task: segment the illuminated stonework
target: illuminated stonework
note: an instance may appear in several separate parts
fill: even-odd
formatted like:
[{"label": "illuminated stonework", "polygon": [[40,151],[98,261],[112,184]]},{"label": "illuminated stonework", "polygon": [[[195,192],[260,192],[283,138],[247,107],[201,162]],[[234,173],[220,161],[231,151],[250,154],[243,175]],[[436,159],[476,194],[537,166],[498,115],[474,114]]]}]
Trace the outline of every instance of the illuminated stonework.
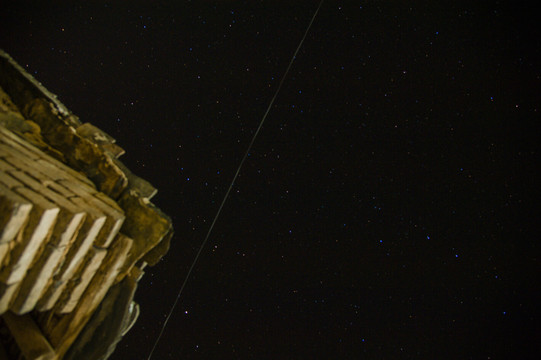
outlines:
[{"label": "illuminated stonework", "polygon": [[107,356],[136,318],[139,309],[131,299],[146,264],[154,265],[167,251],[172,234],[171,220],[149,201],[157,191],[148,182],[132,174],[118,159],[124,152],[109,135],[88,123],[83,123],[4,52],[0,51],[0,315],[0,358],[55,359],[90,359]]}]

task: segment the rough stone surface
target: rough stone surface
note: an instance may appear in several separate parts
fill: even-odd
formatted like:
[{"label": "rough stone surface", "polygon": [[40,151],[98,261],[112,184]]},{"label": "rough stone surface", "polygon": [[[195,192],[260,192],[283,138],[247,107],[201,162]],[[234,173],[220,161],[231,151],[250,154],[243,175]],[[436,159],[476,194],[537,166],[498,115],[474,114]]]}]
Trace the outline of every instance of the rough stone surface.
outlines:
[{"label": "rough stone surface", "polygon": [[0,330],[1,340],[0,358],[62,359],[69,350],[69,358],[107,357],[137,317],[137,308],[132,301],[137,282],[144,275],[143,266],[156,264],[168,250],[173,230],[170,219],[149,201],[158,192],[149,182],[135,175],[117,159],[125,152],[111,136],[89,123],[83,123],[50,93],[0,49]]},{"label": "rough stone surface", "polygon": [[100,232],[105,222],[105,216],[97,216],[90,214],[82,228],[79,235],[74,243],[66,250],[63,263],[49,283],[49,286],[37,304],[37,310],[42,311],[49,310],[54,306],[77,269]]},{"label": "rough stone surface", "polygon": [[127,237],[121,236],[112,246],[108,251],[102,265],[87,288],[85,293],[75,308],[70,314],[63,316],[49,333],[50,339],[59,355],[63,356],[85,326],[91,315],[100,303],[119,273],[120,268],[125,261],[133,243],[133,240]]},{"label": "rough stone surface", "polygon": [[62,233],[54,237],[59,239],[45,244],[44,248],[37,261],[31,266],[21,284],[17,297],[11,307],[12,310],[18,314],[23,314],[32,310],[35,306],[43,293],[60,261],[64,251],[77,235],[85,217],[85,213],[78,213],[69,218],[63,214],[55,226],[55,230],[62,231]]},{"label": "rough stone surface", "polygon": [[79,268],[77,273],[70,279],[71,288],[69,292],[65,292],[66,295],[59,304],[56,305],[56,312],[61,313],[68,313],[72,311],[77,304],[81,296],[86,289],[92,278],[100,266],[107,252],[105,249],[91,248],[84,261]]},{"label": "rough stone surface", "polygon": [[[135,191],[126,191],[118,202],[125,210],[127,218],[121,231],[134,239],[134,245],[126,264],[133,264],[158,245],[162,240],[166,239],[168,233],[172,232],[172,227],[170,219],[157,208],[143,198],[140,198]],[[126,265],[123,270],[128,268]]]},{"label": "rough stone surface", "polygon": [[114,198],[118,196],[124,189],[127,185],[127,179],[123,172],[114,164],[112,159],[101,150],[98,145],[80,136],[74,128],[66,124],[57,117],[51,104],[43,99],[35,99],[26,105],[23,114],[41,127],[43,136],[53,147],[58,149],[64,154],[69,165],[84,172],[94,183],[96,183],[101,191]]},{"label": "rough stone surface", "polygon": [[120,341],[123,335],[130,327],[136,319],[138,315],[138,306],[133,302],[133,298],[137,285],[137,281],[136,276],[130,275],[110,289],[91,319],[69,351],[65,358],[67,360],[86,360],[101,359],[105,358],[112,353],[118,341]]},{"label": "rough stone surface", "polygon": [[21,281],[32,262],[42,243],[50,237],[60,209],[56,206],[38,194],[27,188],[16,188],[17,192],[26,198],[31,198],[34,203],[28,222],[23,231],[23,235],[20,241],[16,243],[10,253],[9,261],[4,261],[0,270],[0,281],[6,284],[12,284]]},{"label": "rough stone surface", "polygon": [[[0,244],[5,244],[12,241],[26,222],[32,208],[33,204],[12,191],[7,187],[3,185],[4,181],[0,179]],[[5,173],[0,173],[1,178],[6,178]],[[0,264],[3,258],[0,254]]]}]

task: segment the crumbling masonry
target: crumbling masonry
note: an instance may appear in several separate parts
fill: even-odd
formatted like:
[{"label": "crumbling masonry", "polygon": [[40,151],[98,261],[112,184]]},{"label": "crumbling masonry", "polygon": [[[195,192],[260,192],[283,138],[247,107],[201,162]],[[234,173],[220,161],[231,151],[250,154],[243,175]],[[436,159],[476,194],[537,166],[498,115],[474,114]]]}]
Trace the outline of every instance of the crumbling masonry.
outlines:
[{"label": "crumbling masonry", "polygon": [[0,50],[0,359],[105,359],[137,316],[138,307],[133,302],[133,293],[146,265],[153,265],[167,252],[172,234],[171,221],[149,201],[156,191],[148,182],[132,174],[117,158],[124,153],[112,137],[90,124],[83,123],[8,55]]}]

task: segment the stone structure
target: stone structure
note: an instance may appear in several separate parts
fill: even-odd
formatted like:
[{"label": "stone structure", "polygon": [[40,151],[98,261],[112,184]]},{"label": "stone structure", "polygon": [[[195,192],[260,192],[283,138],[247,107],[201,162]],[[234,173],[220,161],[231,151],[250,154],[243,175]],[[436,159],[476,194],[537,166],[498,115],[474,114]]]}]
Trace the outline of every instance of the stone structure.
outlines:
[{"label": "stone structure", "polygon": [[8,55],[0,50],[0,359],[105,359],[137,317],[138,307],[133,301],[134,291],[146,265],[153,265],[167,252],[172,234],[171,221],[149,201],[156,191],[148,182],[132,174],[117,158],[124,152],[109,135],[88,123],[83,123]]}]

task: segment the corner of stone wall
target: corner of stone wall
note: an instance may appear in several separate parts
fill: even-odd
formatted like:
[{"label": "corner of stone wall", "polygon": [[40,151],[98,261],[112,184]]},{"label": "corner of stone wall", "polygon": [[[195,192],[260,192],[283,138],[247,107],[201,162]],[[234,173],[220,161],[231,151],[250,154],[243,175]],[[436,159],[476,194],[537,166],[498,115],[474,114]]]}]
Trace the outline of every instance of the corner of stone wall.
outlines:
[{"label": "corner of stone wall", "polygon": [[[0,50],[0,227],[0,315],[4,313],[4,322],[14,341],[4,344],[10,356],[27,356],[20,330],[23,326],[31,326],[37,337],[35,341],[49,345],[35,351],[52,351],[55,359],[61,359],[73,344],[79,342],[78,333],[93,334],[92,329],[83,331],[87,323],[99,327],[95,320],[89,321],[111,287],[128,279],[136,284],[142,275],[144,266],[156,264],[168,250],[173,233],[172,220],[150,201],[157,191],[149,182],[133,174],[118,158],[125,153],[113,137],[91,124],[83,123],[52,94],[21,67],[6,53]],[[13,344],[18,344],[21,354],[13,355]],[[88,336],[84,341],[88,347]]]}]

